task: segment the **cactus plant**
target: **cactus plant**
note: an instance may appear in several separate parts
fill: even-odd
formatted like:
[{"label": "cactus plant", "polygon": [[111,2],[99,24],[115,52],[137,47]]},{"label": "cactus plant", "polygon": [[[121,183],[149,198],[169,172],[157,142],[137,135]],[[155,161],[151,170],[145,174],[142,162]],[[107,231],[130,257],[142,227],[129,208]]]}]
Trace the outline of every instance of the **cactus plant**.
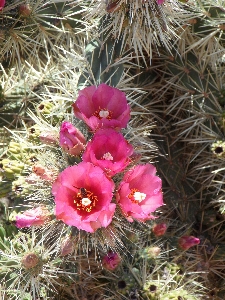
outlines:
[{"label": "cactus plant", "polygon": [[[49,298],[66,299],[102,299],[101,293],[105,299],[224,299],[224,210],[224,49],[224,0],[179,0],[59,1],[30,0],[21,2],[8,0],[0,10],[2,45],[0,52],[1,73],[0,86],[0,132],[2,136],[0,154],[0,195],[2,199],[0,225],[0,267],[1,286],[5,299]],[[164,205],[149,209],[154,202],[144,204],[146,193],[131,185],[136,181],[136,172],[141,174],[140,186],[146,181],[146,169],[158,170],[154,178],[161,178]],[[120,96],[122,92],[126,93],[131,112],[131,121],[125,126],[117,119],[116,128],[101,128],[105,124],[115,124],[114,108],[118,110],[123,100]],[[90,188],[89,177],[93,175],[95,181],[98,176],[98,188],[110,195],[115,184],[114,197],[103,212],[97,211],[99,200]],[[72,207],[76,206],[76,214],[72,219],[66,203],[68,194],[73,194]],[[77,215],[91,212],[96,209],[95,221],[83,218],[79,223]],[[120,154],[118,174],[107,166]],[[156,187],[154,191],[155,195],[162,194],[154,179],[149,180],[146,188]],[[96,143],[98,150],[107,149],[98,157],[93,153]],[[92,98],[101,99],[98,107],[93,107]],[[85,180],[81,182],[84,165],[88,167]],[[116,108],[109,102],[115,98],[118,102]],[[70,187],[70,180],[74,175],[77,181]],[[127,161],[123,162],[124,148],[127,152]],[[44,277],[46,270],[51,270],[51,276]],[[107,131],[105,143],[99,142]],[[26,275],[27,285],[22,277],[17,274]],[[121,146],[125,138],[127,147]],[[11,206],[7,212],[3,205]]]}]

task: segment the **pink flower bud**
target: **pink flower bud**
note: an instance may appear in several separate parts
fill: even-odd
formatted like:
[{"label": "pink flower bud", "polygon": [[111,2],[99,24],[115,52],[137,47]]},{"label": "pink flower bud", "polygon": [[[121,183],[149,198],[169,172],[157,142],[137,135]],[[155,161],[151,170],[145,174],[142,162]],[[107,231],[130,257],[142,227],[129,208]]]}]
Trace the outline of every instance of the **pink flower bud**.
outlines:
[{"label": "pink flower bud", "polygon": [[70,123],[68,122],[63,122],[61,125],[59,139],[59,143],[63,150],[67,152],[68,154],[76,156],[78,155],[84,150],[86,142],[85,138],[81,132]]},{"label": "pink flower bud", "polygon": [[22,265],[27,269],[29,269],[35,267],[39,262],[39,256],[38,258],[37,254],[33,253],[29,253],[25,255],[24,256],[21,261]]},{"label": "pink flower bud", "polygon": [[24,17],[28,17],[30,16],[32,12],[31,8],[29,4],[21,4],[19,7],[19,12],[20,16]]},{"label": "pink flower bud", "polygon": [[34,173],[31,173],[30,175],[25,178],[25,182],[29,184],[36,184],[39,180],[40,182],[40,177]]},{"label": "pink flower bud", "polygon": [[179,245],[181,249],[186,250],[187,250],[191,247],[199,244],[200,243],[200,239],[193,236],[183,236],[181,237],[180,237],[178,241],[178,245]]},{"label": "pink flower bud", "polygon": [[61,248],[60,256],[65,256],[73,252],[74,248],[74,239],[69,236],[67,237],[62,241]]},{"label": "pink flower bud", "polygon": [[41,226],[50,221],[51,219],[49,210],[44,206],[38,206],[40,207],[33,208],[24,212],[25,213],[16,216],[16,224],[15,224],[17,228],[21,228],[35,226]]},{"label": "pink flower bud", "polygon": [[58,139],[54,133],[50,131],[43,131],[45,132],[41,132],[39,137],[41,142],[44,144],[50,145],[58,143]]},{"label": "pink flower bud", "polygon": [[103,257],[102,262],[104,268],[108,270],[112,270],[116,269],[119,264],[121,260],[117,253],[110,251],[109,251],[107,255]]},{"label": "pink flower bud", "polygon": [[0,0],[0,10],[2,10],[5,4],[5,0]]},{"label": "pink flower bud", "polygon": [[164,235],[167,229],[167,225],[164,223],[158,223],[160,224],[156,224],[153,228],[152,230],[155,236],[159,236],[157,237]]},{"label": "pink flower bud", "polygon": [[56,177],[56,174],[51,170],[50,170],[38,163],[37,163],[32,167],[32,171],[38,176],[39,176],[40,179],[47,181],[54,181]]},{"label": "pink flower bud", "polygon": [[162,4],[166,1],[164,0],[157,0],[157,4],[161,5]]}]

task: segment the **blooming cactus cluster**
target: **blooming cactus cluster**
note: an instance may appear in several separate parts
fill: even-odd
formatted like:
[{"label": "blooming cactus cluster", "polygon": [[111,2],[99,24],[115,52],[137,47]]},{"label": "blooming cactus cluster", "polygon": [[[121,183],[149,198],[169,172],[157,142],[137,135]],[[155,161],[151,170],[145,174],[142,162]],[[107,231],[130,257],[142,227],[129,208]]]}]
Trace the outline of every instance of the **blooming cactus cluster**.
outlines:
[{"label": "blooming cactus cluster", "polygon": [[130,223],[134,219],[143,222],[154,217],[150,214],[163,204],[161,188],[161,179],[155,175],[156,169],[152,164],[138,165],[125,172],[122,180],[119,184],[118,188],[115,188],[114,176],[119,173],[124,172],[125,168],[129,167],[134,153],[134,149],[123,136],[120,130],[126,126],[130,118],[130,107],[127,102],[125,94],[119,90],[102,83],[98,87],[92,86],[86,88],[79,92],[79,96],[73,106],[74,112],[76,117],[84,121],[91,131],[94,132],[92,139],[85,145],[85,140],[79,131],[71,126],[74,126],[67,122],[62,124],[60,131],[60,145],[70,154],[78,155],[82,153],[82,162],[67,168],[59,174],[52,187],[52,192],[54,196],[56,205],[55,212],[57,219],[61,220],[66,224],[71,225],[88,232],[94,232],[99,228],[108,226],[112,221],[117,205],[119,206],[123,214]]},{"label": "blooming cactus cluster", "polygon": [[[87,142],[83,134],[69,122],[65,121],[60,126],[58,142],[62,152],[69,156],[78,158],[78,162],[67,167],[56,176],[49,176],[49,171],[36,164],[33,168],[33,172],[51,185],[55,203],[55,214],[56,218],[66,224],[91,233],[102,227],[108,227],[117,211],[120,211],[129,222],[136,220],[142,222],[154,218],[152,213],[164,203],[161,189],[162,185],[161,179],[156,176],[156,168],[150,164],[134,165],[136,155],[133,147],[123,136],[121,129],[126,127],[130,117],[130,107],[127,101],[125,93],[116,88],[103,84],[98,86],[90,86],[80,91],[78,97],[73,106],[75,116],[85,122],[93,137]],[[46,209],[42,207],[40,210],[36,209],[30,210],[17,217],[16,224],[18,228],[43,225],[49,218],[49,214],[45,214]]]},{"label": "blooming cactus cluster", "polygon": [[[78,98],[73,105],[75,115],[85,122],[92,134],[92,138],[88,142],[82,133],[69,122],[65,121],[60,125],[59,138],[52,138],[51,131],[47,136],[47,144],[59,144],[61,150],[70,156],[82,158],[80,162],[69,166],[56,176],[52,171],[47,169],[37,162],[32,167],[33,172],[26,180],[35,181],[31,175],[43,180],[52,184],[52,193],[54,197],[56,218],[66,224],[91,233],[102,227],[108,227],[111,223],[118,207],[128,222],[136,220],[142,223],[155,217],[151,214],[163,204],[162,185],[161,179],[156,174],[156,168],[151,164],[142,164],[136,165],[132,164],[137,156],[132,145],[126,140],[121,132],[122,128],[126,127],[130,117],[130,109],[125,94],[116,88],[102,84],[97,87],[92,85],[79,92]],[[41,226],[51,221],[52,215],[46,206],[42,205],[25,211],[22,215],[16,216],[16,226],[20,228],[34,226]],[[112,251],[103,258],[103,264],[106,269],[113,270],[120,262],[119,256]],[[191,236],[182,236],[178,241],[179,248],[186,250],[200,243],[199,239]],[[152,230],[155,236],[159,237],[165,234],[168,226],[164,222],[154,225]],[[72,251],[73,245],[71,238],[66,238],[61,253],[62,257]],[[42,143],[46,143],[42,133],[40,133],[40,139]]]}]

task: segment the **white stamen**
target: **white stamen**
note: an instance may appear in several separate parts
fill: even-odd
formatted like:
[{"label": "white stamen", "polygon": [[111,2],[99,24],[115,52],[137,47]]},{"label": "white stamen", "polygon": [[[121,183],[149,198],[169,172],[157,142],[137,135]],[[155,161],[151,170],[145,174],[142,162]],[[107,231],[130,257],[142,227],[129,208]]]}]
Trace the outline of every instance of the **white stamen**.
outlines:
[{"label": "white stamen", "polygon": [[134,199],[139,202],[143,201],[146,197],[146,194],[144,193],[139,192],[135,192],[134,195]]},{"label": "white stamen", "polygon": [[99,113],[99,116],[102,118],[107,118],[109,115],[109,111],[105,110],[101,110]]},{"label": "white stamen", "polygon": [[82,198],[82,202],[81,200],[82,205],[87,206],[91,204],[91,200],[88,198]]},{"label": "white stamen", "polygon": [[103,159],[108,160],[113,160],[113,159],[112,155],[108,152],[103,155]]}]

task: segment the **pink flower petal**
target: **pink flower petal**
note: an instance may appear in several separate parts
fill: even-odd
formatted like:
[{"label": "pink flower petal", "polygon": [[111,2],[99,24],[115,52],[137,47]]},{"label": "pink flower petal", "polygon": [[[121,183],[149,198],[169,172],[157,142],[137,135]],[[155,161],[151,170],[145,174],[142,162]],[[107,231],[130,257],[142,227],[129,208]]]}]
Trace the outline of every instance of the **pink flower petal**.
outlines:
[{"label": "pink flower petal", "polygon": [[0,10],[2,10],[5,5],[5,0],[0,0]]},{"label": "pink flower petal", "polygon": [[51,220],[50,215],[50,213],[47,208],[43,206],[38,206],[40,207],[33,208],[26,211],[22,214],[16,216],[16,226],[17,228],[21,228],[35,226],[41,226],[45,224]]}]

